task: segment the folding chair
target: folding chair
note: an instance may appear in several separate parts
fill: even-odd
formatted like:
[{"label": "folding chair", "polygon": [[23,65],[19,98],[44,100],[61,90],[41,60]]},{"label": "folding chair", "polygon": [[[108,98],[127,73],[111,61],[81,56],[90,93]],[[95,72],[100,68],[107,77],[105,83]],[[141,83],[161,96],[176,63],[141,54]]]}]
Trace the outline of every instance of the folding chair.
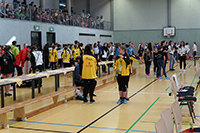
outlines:
[{"label": "folding chair", "polygon": [[182,125],[182,117],[180,107],[178,101],[175,101],[175,102],[171,104],[171,108],[174,116],[175,125],[176,131],[177,133],[186,132],[200,132],[200,128],[199,127],[190,129],[183,130]]},{"label": "folding chair", "polygon": [[170,108],[168,108],[166,109],[160,113],[161,117],[164,121],[167,129],[167,133],[174,133],[174,125],[173,120],[172,113]]},{"label": "folding chair", "polygon": [[156,133],[167,133],[167,129],[164,121],[161,117],[155,124]]},{"label": "folding chair", "polygon": [[194,88],[186,86],[185,89],[183,89],[179,91],[177,91],[177,87],[175,81],[175,80],[173,77],[170,79],[173,91],[174,97],[176,101],[180,102],[180,105],[188,105],[188,110],[189,108],[190,115],[192,119],[192,122],[195,123],[194,120],[195,117],[196,119],[195,113],[193,107],[193,103],[196,102],[197,98],[196,100],[196,97],[193,97],[194,93],[193,95],[194,91]]}]

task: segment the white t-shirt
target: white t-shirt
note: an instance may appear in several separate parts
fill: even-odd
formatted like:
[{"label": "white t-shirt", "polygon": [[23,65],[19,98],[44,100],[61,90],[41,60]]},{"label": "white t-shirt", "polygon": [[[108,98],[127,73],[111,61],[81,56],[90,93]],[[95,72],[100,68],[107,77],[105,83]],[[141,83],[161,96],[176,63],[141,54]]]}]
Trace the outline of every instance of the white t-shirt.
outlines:
[{"label": "white t-shirt", "polygon": [[197,47],[194,43],[193,45],[193,51],[196,51],[197,53]]},{"label": "white t-shirt", "polygon": [[60,50],[57,50],[58,55],[58,59],[62,59],[62,55],[63,49],[58,49]]}]

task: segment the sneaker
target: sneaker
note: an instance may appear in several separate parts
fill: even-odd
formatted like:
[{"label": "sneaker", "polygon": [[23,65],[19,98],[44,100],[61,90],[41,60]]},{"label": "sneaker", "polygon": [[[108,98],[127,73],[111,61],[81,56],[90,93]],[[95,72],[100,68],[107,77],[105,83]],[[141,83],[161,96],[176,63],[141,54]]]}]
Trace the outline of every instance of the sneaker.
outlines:
[{"label": "sneaker", "polygon": [[124,104],[128,104],[127,103],[126,97],[123,101]]},{"label": "sneaker", "polygon": [[180,69],[180,72],[182,72],[182,69]]},{"label": "sneaker", "polygon": [[157,73],[154,73],[154,75],[157,75]]},{"label": "sneaker", "polygon": [[106,72],[105,71],[101,72],[105,74]]},{"label": "sneaker", "polygon": [[159,79],[164,79],[161,77],[159,77]]},{"label": "sneaker", "polygon": [[149,75],[148,73],[147,77],[151,77],[150,73]]},{"label": "sneaker", "polygon": [[94,103],[96,101],[94,100],[90,100],[90,103]]},{"label": "sneaker", "polygon": [[127,102],[129,102],[129,98],[128,97],[126,98]]},{"label": "sneaker", "polygon": [[185,72],[185,69],[182,71]]},{"label": "sneaker", "polygon": [[92,95],[96,97],[96,95],[94,94]]},{"label": "sneaker", "polygon": [[118,104],[122,103],[122,99],[119,99],[117,102]]},{"label": "sneaker", "polygon": [[9,97],[13,95],[9,93],[5,93],[5,97]]},{"label": "sneaker", "polygon": [[83,102],[85,105],[88,101],[89,100],[84,100]]},{"label": "sneaker", "polygon": [[175,71],[175,69],[171,69],[171,71]]},{"label": "sneaker", "polygon": [[171,79],[169,77],[165,77],[165,79]]}]

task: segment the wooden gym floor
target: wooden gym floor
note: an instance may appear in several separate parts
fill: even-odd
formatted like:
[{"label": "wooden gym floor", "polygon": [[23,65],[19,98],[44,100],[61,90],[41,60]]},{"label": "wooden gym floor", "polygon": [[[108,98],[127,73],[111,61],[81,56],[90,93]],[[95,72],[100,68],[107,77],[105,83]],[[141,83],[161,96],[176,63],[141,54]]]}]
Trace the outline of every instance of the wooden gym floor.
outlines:
[{"label": "wooden gym floor", "polygon": [[[142,133],[149,131],[155,132],[154,124],[160,117],[160,112],[169,107],[174,100],[173,97],[168,97],[168,89],[170,82],[169,80],[161,79],[156,80],[151,67],[151,71],[152,77],[146,77],[144,73],[144,65],[140,65],[136,61],[133,66],[137,68],[137,75],[130,77],[129,88],[130,103],[119,105],[116,103],[119,97],[118,92],[117,83],[108,84],[99,90],[95,91],[96,96],[95,98],[96,102],[92,104],[83,104],[83,102],[78,100],[73,100],[49,110],[29,118],[26,122],[22,121],[14,121],[12,112],[8,114],[10,128],[0,130],[0,132],[7,133],[25,133],[23,132],[40,133],[47,132],[51,133],[58,132],[62,133],[69,132],[77,132],[79,131],[87,133],[116,133],[125,132]],[[179,72],[179,64],[175,64],[176,71],[172,72],[167,72],[168,77],[171,77],[176,72],[180,84],[182,78],[185,86],[188,85],[196,86],[197,80],[196,75],[192,61],[187,61],[187,68],[185,73]],[[31,88],[17,88],[17,102],[23,101],[31,98]],[[49,93],[54,91],[54,79],[52,78],[43,80],[42,94],[35,94],[37,96]],[[183,118],[183,128],[189,128],[191,120],[187,106],[181,107]],[[32,105],[25,108],[26,112],[30,112],[38,109],[53,103],[51,99]],[[61,89],[70,85],[71,87],[72,77],[65,77],[61,76]],[[197,119],[194,126],[200,126],[198,119],[200,116],[199,108],[200,102],[199,99],[195,104],[195,112],[197,116]],[[11,97],[5,99],[5,104],[6,106],[14,103]],[[69,92],[68,94],[64,94],[58,98],[63,99],[65,95],[72,96],[74,92]],[[169,62],[166,66],[168,71]]]}]

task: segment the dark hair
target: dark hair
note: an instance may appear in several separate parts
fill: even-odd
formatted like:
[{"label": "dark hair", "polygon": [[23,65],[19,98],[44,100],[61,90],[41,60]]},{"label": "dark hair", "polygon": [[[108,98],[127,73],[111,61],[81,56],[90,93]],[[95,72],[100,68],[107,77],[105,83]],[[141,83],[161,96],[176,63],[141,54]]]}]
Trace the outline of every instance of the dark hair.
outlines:
[{"label": "dark hair", "polygon": [[162,41],[161,44],[162,47],[163,45],[165,42],[166,41]]},{"label": "dark hair", "polygon": [[164,47],[160,46],[159,45],[158,50],[160,50]]},{"label": "dark hair", "polygon": [[[31,47],[31,51],[38,49],[36,48],[38,47],[34,45]],[[29,45],[27,48],[30,47]]]},{"label": "dark hair", "polygon": [[76,44],[79,42],[76,40],[73,42]]},{"label": "dark hair", "polygon": [[181,41],[179,48],[181,48],[181,43],[183,43],[183,47],[185,47],[185,42],[183,41]]},{"label": "dark hair", "polygon": [[79,62],[77,61],[81,59],[81,56],[79,56],[76,58],[76,62]]},{"label": "dark hair", "polygon": [[4,53],[10,52],[8,51],[12,48],[9,46],[5,46],[4,51]]},{"label": "dark hair", "polygon": [[[31,49],[31,46],[27,46],[27,49]],[[36,47],[38,46],[33,45]]]},{"label": "dark hair", "polygon": [[80,43],[79,46],[82,47],[83,47],[83,43]]},{"label": "dark hair", "polygon": [[87,44],[84,51],[84,54],[90,54],[91,52],[91,45],[89,44]]},{"label": "dark hair", "polygon": [[53,48],[51,49],[55,49],[55,45],[51,47]]},{"label": "dark hair", "polygon": [[18,42],[14,41],[13,40],[12,45],[16,45],[17,43]]}]

